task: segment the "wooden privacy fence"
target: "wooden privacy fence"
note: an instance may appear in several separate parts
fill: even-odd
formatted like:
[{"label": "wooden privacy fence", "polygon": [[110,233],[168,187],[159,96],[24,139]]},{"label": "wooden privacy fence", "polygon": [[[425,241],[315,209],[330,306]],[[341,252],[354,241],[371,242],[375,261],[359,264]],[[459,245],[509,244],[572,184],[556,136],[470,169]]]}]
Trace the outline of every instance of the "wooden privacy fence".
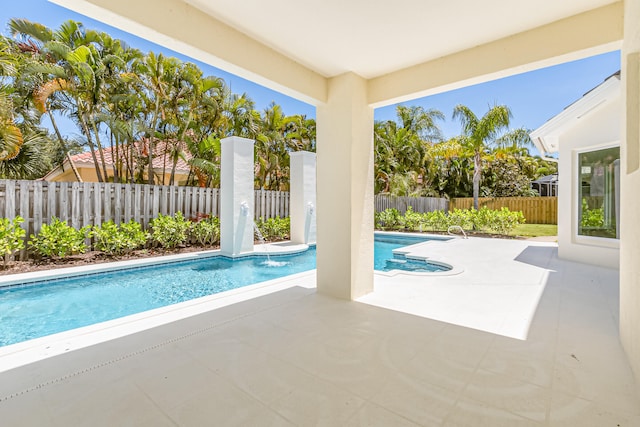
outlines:
[{"label": "wooden privacy fence", "polygon": [[438,210],[448,211],[449,207],[449,201],[443,198],[421,197],[403,197],[384,195],[375,195],[375,211],[380,212],[390,208],[395,208],[402,214],[404,214],[410,205],[415,212],[430,212]]},{"label": "wooden privacy fence", "polygon": [[[21,216],[26,221],[22,224],[28,235],[39,231],[43,223],[47,223],[54,216],[77,228],[87,225],[97,225],[110,220],[118,223],[128,221],[132,219],[140,223],[146,228],[151,220],[160,214],[173,215],[179,211],[188,219],[200,214],[219,215],[219,190],[211,188],[187,187],[135,184],[93,183],[0,180],[0,216],[11,218]],[[255,192],[255,217],[271,218],[277,216],[289,216],[289,193],[259,190]]]},{"label": "wooden privacy fence", "polygon": [[[486,207],[490,209],[498,209],[505,207],[512,211],[522,211],[527,223],[534,224],[557,224],[557,197],[503,197],[499,198],[479,198],[479,207]],[[473,198],[456,198],[450,200],[449,209],[451,211],[455,209],[468,209],[473,207]]]}]

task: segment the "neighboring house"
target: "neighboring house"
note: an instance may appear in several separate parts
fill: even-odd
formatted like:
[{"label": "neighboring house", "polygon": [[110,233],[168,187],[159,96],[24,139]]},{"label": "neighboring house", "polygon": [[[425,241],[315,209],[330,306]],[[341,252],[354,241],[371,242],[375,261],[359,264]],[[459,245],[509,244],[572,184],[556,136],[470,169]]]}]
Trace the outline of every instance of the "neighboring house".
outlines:
[{"label": "neighboring house", "polygon": [[[62,164],[48,173],[43,179],[47,181],[62,182],[98,182],[97,175],[91,152],[84,152],[79,154],[68,156]],[[129,165],[131,169],[142,175],[146,183],[147,176],[147,165],[146,160],[148,143],[144,140],[134,143],[133,147],[125,146],[119,148],[118,153],[111,147],[104,148],[104,159],[107,169],[107,181],[113,181],[114,159],[119,159],[122,164]],[[169,184],[173,163],[166,141],[160,141],[154,146],[153,167],[156,183]],[[176,165],[174,180],[176,185],[186,182],[190,171],[190,166],[180,157]],[[187,160],[191,158],[190,154],[186,151],[185,155]],[[100,166],[101,162],[98,151],[96,155]],[[161,178],[164,171],[164,180]]]},{"label": "neighboring house", "polygon": [[558,183],[558,173],[555,174],[547,175],[539,178],[531,182],[531,188],[536,191],[537,191],[540,196],[547,197],[554,197],[558,195],[557,189]]},{"label": "neighboring house", "polygon": [[531,138],[541,153],[559,153],[558,245],[560,258],[617,268],[619,267],[620,209],[620,123],[622,111],[620,72],[609,77],[602,83],[530,134]]}]

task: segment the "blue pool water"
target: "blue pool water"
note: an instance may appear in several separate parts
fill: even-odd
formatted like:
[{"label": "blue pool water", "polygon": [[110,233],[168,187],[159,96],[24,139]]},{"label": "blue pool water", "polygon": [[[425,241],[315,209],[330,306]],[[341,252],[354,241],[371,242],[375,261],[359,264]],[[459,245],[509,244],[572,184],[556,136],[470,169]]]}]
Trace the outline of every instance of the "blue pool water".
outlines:
[{"label": "blue pool water", "polygon": [[[393,254],[393,250],[399,248],[434,239],[410,236],[392,235],[382,235],[378,234],[375,236],[374,259],[374,269],[380,271],[388,271],[396,269],[417,272],[428,272],[447,271],[451,269],[450,267],[432,263],[427,263],[423,261],[413,261],[404,259]],[[447,240],[446,238],[441,240]]]},{"label": "blue pool water", "polygon": [[[271,257],[279,263],[277,267],[267,266],[264,257],[252,257],[234,260],[218,256],[103,273],[99,273],[16,286],[0,289],[0,347],[19,342],[189,300],[256,283],[314,269],[315,265],[315,247],[305,252],[294,255]],[[392,250],[429,239],[403,237],[395,238],[376,236],[375,249],[375,270],[389,270],[386,260],[393,257]]]}]

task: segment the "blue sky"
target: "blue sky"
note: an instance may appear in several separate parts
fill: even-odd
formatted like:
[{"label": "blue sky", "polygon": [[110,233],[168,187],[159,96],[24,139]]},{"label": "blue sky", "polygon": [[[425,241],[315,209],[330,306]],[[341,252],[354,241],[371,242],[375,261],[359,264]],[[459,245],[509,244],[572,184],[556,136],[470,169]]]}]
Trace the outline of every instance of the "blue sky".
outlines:
[{"label": "blue sky", "polygon": [[[445,113],[446,121],[440,123],[444,136],[451,137],[460,134],[460,124],[450,117],[456,104],[464,104],[481,117],[493,104],[503,104],[509,106],[513,112],[512,128],[523,127],[535,129],[620,68],[619,51],[593,57],[444,93],[403,103],[407,105],[420,105],[426,108],[435,108]],[[101,30],[126,41],[130,46],[146,51],[163,52],[197,64],[202,68],[205,74],[224,78],[235,93],[247,93],[256,102],[256,106],[260,111],[273,101],[281,105],[286,114],[304,114],[310,117],[316,117],[314,107],[187,57],[43,0],[21,0],[17,1],[4,1],[0,10],[0,25],[5,33],[8,20],[15,17],[28,19],[55,28],[69,18],[82,22],[86,27]],[[395,119],[395,105],[375,110],[375,120]],[[71,133],[76,132],[71,124],[66,130]]]}]

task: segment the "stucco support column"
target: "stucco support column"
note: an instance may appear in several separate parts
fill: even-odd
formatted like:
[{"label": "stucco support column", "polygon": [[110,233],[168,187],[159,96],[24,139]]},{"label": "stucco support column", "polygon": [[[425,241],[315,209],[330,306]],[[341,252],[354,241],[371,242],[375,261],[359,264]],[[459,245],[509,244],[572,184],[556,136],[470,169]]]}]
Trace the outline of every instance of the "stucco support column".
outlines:
[{"label": "stucco support column", "polygon": [[621,341],[635,374],[636,380],[640,383],[640,263],[640,223],[637,216],[640,211],[640,198],[636,192],[640,185],[640,2],[635,0],[624,0],[624,37],[621,74],[624,111],[622,122],[622,141],[621,148],[622,160],[620,236],[620,329]]},{"label": "stucco support column", "polygon": [[254,140],[237,137],[230,137],[221,140],[220,224],[221,230],[221,254],[229,256],[236,256],[240,254],[253,251],[254,235]]},{"label": "stucco support column", "polygon": [[305,244],[316,243],[316,154],[312,152],[302,151],[290,152],[290,215],[291,241],[295,243],[300,243]]},{"label": "stucco support column", "polygon": [[317,108],[317,292],[345,299],[354,299],[373,291],[373,217],[374,213],[373,192],[373,109],[367,104],[367,85],[364,79],[351,72],[328,80],[328,102]]}]

